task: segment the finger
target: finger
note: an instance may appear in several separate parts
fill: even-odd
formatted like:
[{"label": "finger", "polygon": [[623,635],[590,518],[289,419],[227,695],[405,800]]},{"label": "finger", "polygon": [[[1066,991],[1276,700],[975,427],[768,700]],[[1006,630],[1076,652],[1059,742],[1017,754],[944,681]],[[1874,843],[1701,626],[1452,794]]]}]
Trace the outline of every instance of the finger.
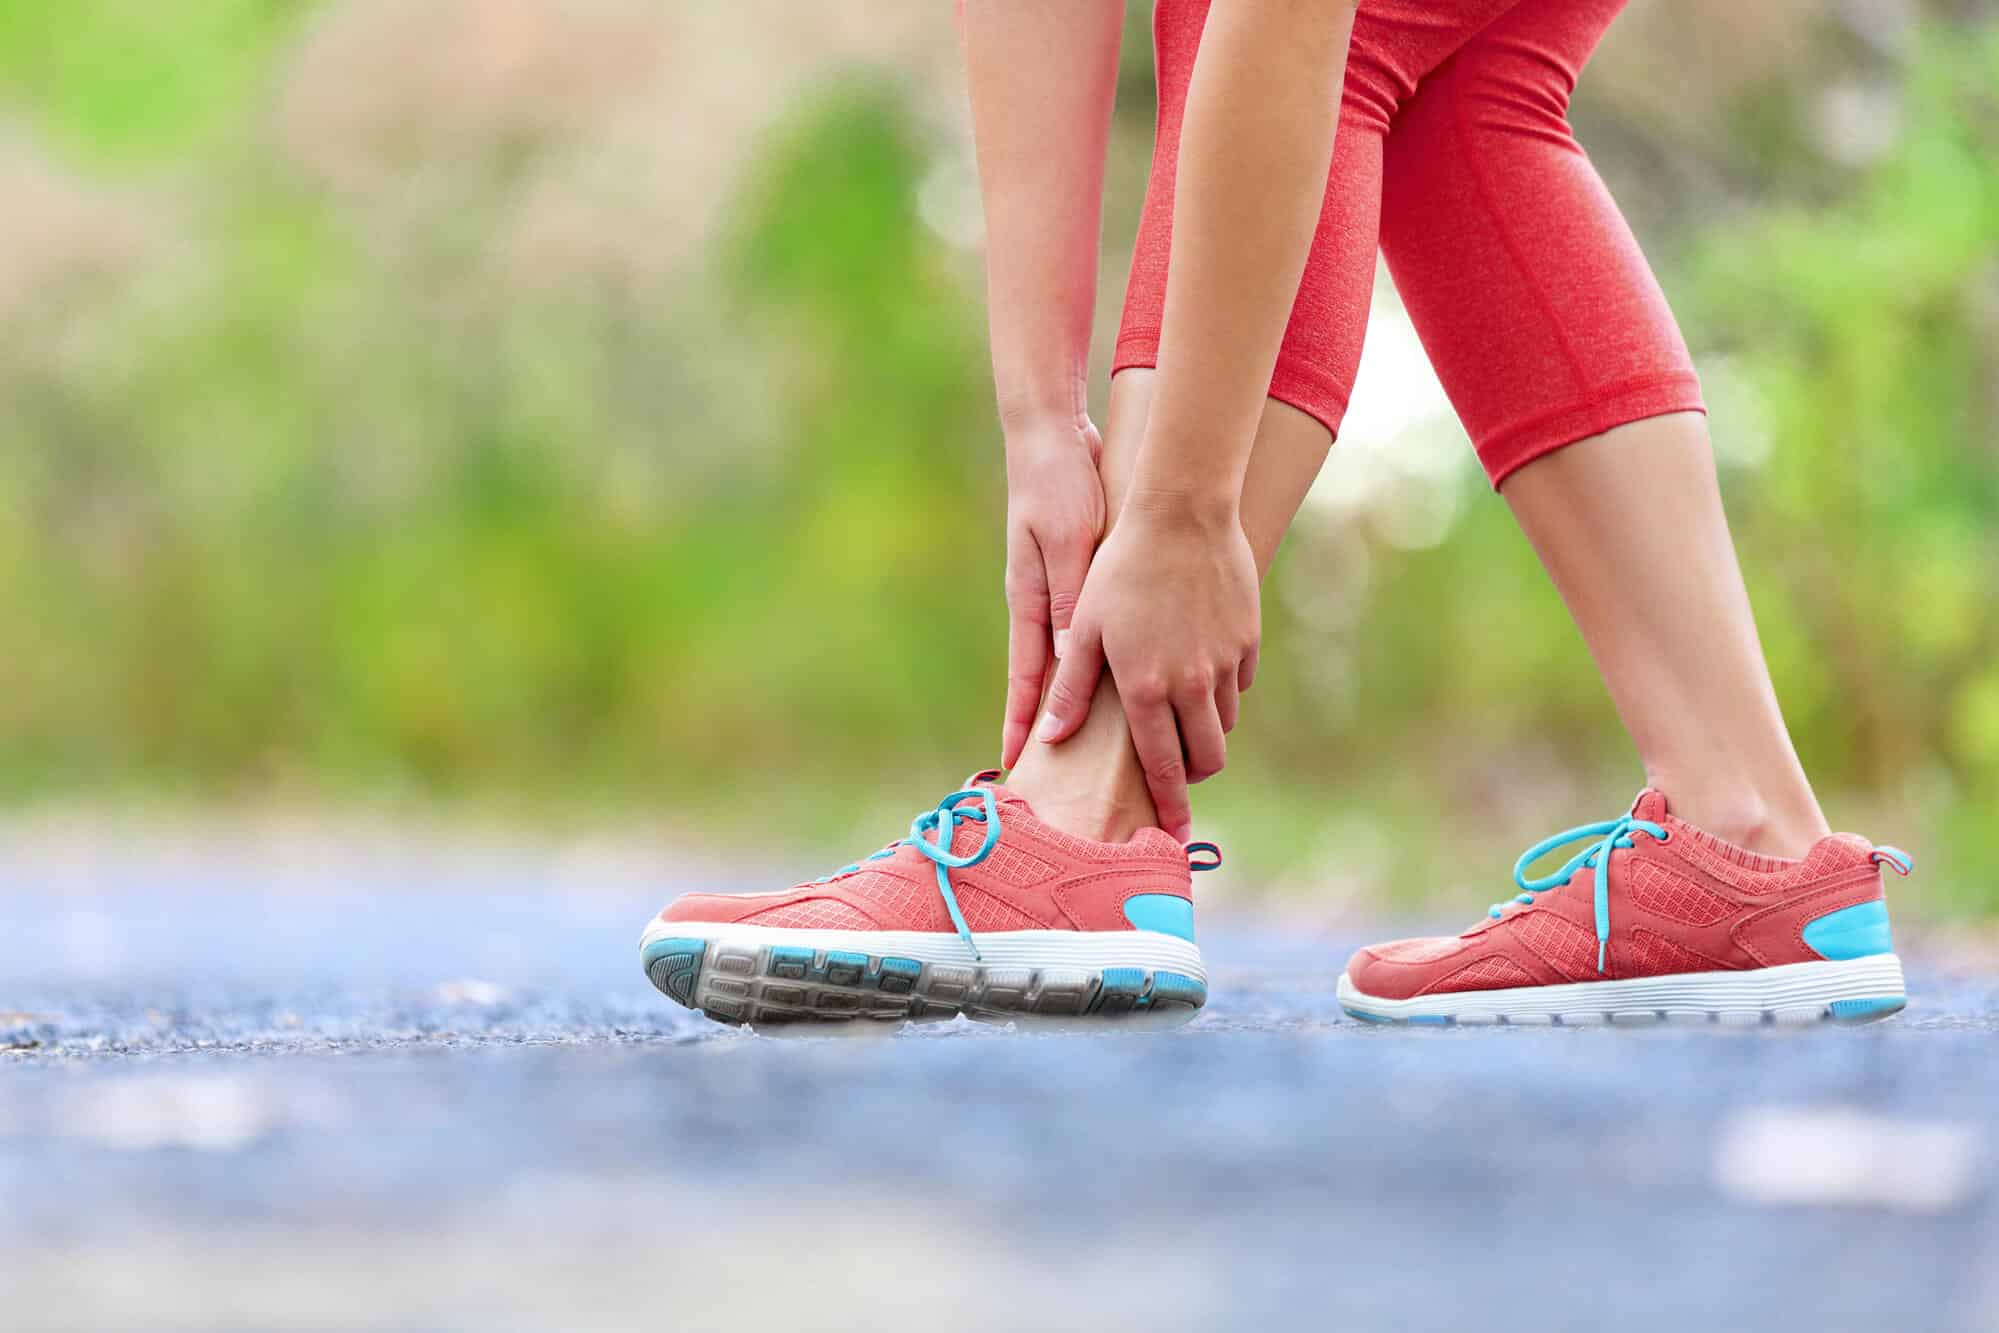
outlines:
[{"label": "finger", "polygon": [[1074,613],[1090,563],[1094,546],[1081,536],[1051,541],[1042,548],[1044,560],[1050,622],[1053,629],[1055,655],[1058,659],[1066,655],[1067,643]]},{"label": "finger", "polygon": [[1224,674],[1217,683],[1214,694],[1214,701],[1217,715],[1224,734],[1231,733],[1237,724],[1239,714],[1239,697],[1240,691],[1237,671]]},{"label": "finger", "polygon": [[1256,674],[1259,655],[1259,646],[1252,646],[1245,655],[1238,668],[1237,681],[1239,692],[1246,692],[1250,689]]},{"label": "finger", "polygon": [[1009,616],[1009,636],[1007,688],[1000,767],[1009,770],[1017,762],[1030,734],[1039,703],[1049,661],[1049,640],[1045,626],[1019,614]]},{"label": "finger", "polygon": [[1191,835],[1191,808],[1181,738],[1170,701],[1163,693],[1124,698],[1124,704],[1133,742],[1155,807],[1160,827],[1184,843]]},{"label": "finger", "polygon": [[1008,683],[1003,722],[1001,768],[1011,768],[1024,749],[1046,679],[1049,660],[1046,574],[1040,552],[1032,534],[1023,526],[1009,528],[1005,577],[1005,598],[1009,613]]},{"label": "finger", "polygon": [[1176,701],[1180,732],[1186,756],[1187,779],[1191,783],[1198,783],[1220,772],[1226,764],[1226,742],[1213,691],[1204,691]]},{"label": "finger", "polygon": [[1089,626],[1072,626],[1068,655],[1057,661],[1037,739],[1049,743],[1058,743],[1074,733],[1087,717],[1104,665],[1100,638]]}]

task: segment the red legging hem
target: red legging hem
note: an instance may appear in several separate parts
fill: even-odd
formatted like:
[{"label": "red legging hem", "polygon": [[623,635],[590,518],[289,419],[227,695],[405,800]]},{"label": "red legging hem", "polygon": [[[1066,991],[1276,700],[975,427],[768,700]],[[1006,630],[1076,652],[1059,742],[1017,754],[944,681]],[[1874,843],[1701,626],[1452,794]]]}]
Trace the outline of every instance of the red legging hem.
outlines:
[{"label": "red legging hem", "polygon": [[1595,390],[1588,396],[1503,427],[1472,442],[1494,490],[1498,490],[1512,473],[1534,460],[1576,442],[1633,422],[1676,412],[1706,412],[1696,375],[1682,372],[1636,380]]}]

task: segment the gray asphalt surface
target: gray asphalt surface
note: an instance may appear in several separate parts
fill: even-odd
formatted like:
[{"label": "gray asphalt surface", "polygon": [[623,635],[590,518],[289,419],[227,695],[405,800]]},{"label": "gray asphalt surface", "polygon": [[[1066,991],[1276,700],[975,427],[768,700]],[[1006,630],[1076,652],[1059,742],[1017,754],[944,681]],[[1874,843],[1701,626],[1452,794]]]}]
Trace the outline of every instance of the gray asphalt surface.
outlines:
[{"label": "gray asphalt surface", "polygon": [[1358,939],[1240,919],[1204,923],[1213,999],[1194,1025],[1165,1035],[1035,1035],[956,1024],[857,1038],[751,1036],[709,1025],[650,990],[635,958],[639,926],[679,886],[662,877],[571,893],[533,867],[498,864],[441,881],[429,866],[357,859],[276,888],[227,863],[124,864],[59,874],[0,856],[0,1320],[6,1329],[1187,1328],[1622,1328],[1999,1329],[1999,983],[1910,961],[1913,1005],[1903,1017],[1861,1029],[1387,1030],[1344,1021],[1331,999],[1340,961]]}]

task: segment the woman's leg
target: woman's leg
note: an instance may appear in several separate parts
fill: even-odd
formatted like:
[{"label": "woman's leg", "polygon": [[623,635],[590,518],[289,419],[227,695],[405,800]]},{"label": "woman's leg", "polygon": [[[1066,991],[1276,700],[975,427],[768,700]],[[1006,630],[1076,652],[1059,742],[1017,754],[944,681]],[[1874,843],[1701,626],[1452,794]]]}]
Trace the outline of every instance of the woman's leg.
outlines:
[{"label": "woman's leg", "polygon": [[[1108,673],[1103,677],[1084,728],[1057,747],[1031,740],[1009,778],[1009,786],[1031,802],[1040,817],[1069,832],[1109,841],[1122,841],[1136,830],[1159,823],[1119,704],[1115,683]],[[1243,526],[1261,574],[1266,573],[1285,532],[1325,459],[1333,437],[1316,418],[1273,398],[1266,403],[1246,477],[1241,508]],[[1100,467],[1113,523],[1130,482],[1152,392],[1153,369],[1129,369],[1114,376]]]},{"label": "woman's leg", "polygon": [[1791,743],[1764,659],[1720,499],[1704,416],[1678,412],[1629,423],[1547,455],[1512,475],[1502,492],[1577,622],[1643,762],[1648,785],[1669,794],[1676,815],[1736,845],[1783,857],[1802,857],[1829,829]]},{"label": "woman's leg", "polygon": [[1798,856],[1828,829],[1799,764],[1775,699],[1721,506],[1693,366],[1667,304],[1622,217],[1568,128],[1567,107],[1576,76],[1623,0],[1523,0],[1428,77],[1400,113],[1386,145],[1382,243],[1406,305],[1488,471],[1547,567],[1589,645],[1653,785],[1671,795],[1675,814],[1734,843],[1779,855]]},{"label": "woman's leg", "polygon": [[[1383,143],[1397,107],[1417,88],[1418,80],[1517,0],[1380,0],[1363,8],[1356,20],[1325,204],[1258,432],[1242,501],[1243,528],[1264,571],[1325,457],[1357,370],[1375,273]],[[1159,119],[1153,165],[1126,297],[1101,466],[1111,516],[1118,511],[1143,433],[1164,302],[1180,121],[1208,7],[1206,0],[1158,0],[1155,11]],[[1112,683],[1106,676],[1083,729],[1057,747],[1031,740],[1008,781],[1049,821],[1074,833],[1116,840],[1157,821]]]}]

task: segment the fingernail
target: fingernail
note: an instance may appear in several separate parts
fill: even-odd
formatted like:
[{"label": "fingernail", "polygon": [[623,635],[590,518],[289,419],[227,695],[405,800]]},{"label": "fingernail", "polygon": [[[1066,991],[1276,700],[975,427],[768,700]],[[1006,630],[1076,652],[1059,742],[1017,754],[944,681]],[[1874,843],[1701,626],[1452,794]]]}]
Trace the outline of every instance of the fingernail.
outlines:
[{"label": "fingernail", "polygon": [[1037,732],[1038,738],[1044,741],[1049,741],[1053,739],[1059,730],[1060,724],[1059,719],[1050,711],[1049,713],[1044,714]]},{"label": "fingernail", "polygon": [[1053,645],[1054,655],[1059,659],[1066,656],[1066,650],[1070,639],[1071,631],[1067,629],[1057,629],[1053,636]]}]

